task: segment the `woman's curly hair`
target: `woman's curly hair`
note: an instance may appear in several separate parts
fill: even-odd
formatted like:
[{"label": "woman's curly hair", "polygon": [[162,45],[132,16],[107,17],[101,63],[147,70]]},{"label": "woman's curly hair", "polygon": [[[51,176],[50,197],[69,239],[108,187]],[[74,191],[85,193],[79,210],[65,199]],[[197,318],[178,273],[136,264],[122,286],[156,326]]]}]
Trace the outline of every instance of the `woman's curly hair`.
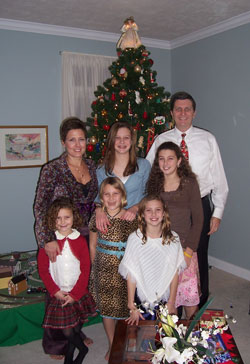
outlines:
[{"label": "woman's curly hair", "polygon": [[164,214],[162,222],[162,245],[169,244],[173,241],[175,240],[175,238],[172,233],[171,228],[170,220],[168,210],[166,205],[162,199],[159,195],[151,194],[152,195],[148,195],[141,200],[138,207],[138,227],[142,234],[143,235],[142,240],[142,241],[144,245],[147,241],[147,237],[146,232],[147,224],[145,220],[144,213],[144,212],[146,208],[146,204],[151,201],[160,201],[163,207]]},{"label": "woman's curly hair", "polygon": [[181,150],[178,145],[172,142],[163,142],[158,148],[155,157],[154,162],[152,166],[151,171],[146,187],[146,192],[149,194],[159,194],[164,191],[164,175],[159,166],[159,155],[160,151],[165,150],[170,150],[174,151],[178,160],[181,159],[180,165],[177,169],[177,173],[181,180],[180,187],[182,189],[182,183],[185,177],[196,178],[195,174],[192,171],[191,167],[188,162],[183,156]]},{"label": "woman's curly hair", "polygon": [[83,223],[83,220],[77,207],[73,204],[72,200],[66,197],[60,197],[53,201],[48,210],[46,216],[46,224],[51,231],[56,231],[56,222],[60,209],[68,209],[72,211],[73,217],[73,224],[72,228],[76,228],[77,229],[81,227]]}]

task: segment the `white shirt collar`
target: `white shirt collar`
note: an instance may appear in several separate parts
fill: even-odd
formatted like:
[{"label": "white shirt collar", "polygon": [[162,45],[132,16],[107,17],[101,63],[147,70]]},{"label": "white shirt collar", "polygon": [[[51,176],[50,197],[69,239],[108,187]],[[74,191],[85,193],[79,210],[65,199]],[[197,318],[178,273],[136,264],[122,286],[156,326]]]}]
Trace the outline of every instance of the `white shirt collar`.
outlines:
[{"label": "white shirt collar", "polygon": [[[186,131],[185,132],[186,136],[187,135],[191,134],[193,130],[193,126],[191,124],[191,127]],[[175,129],[178,135],[181,136],[181,134],[185,133],[181,131],[175,126]]]},{"label": "white shirt collar", "polygon": [[[77,239],[80,235],[80,234],[76,229],[72,229],[72,233],[67,236],[66,238],[70,238],[69,239],[73,240]],[[60,231],[56,231],[55,234],[56,234],[56,238],[59,240],[62,240],[66,237],[58,232]]]}]

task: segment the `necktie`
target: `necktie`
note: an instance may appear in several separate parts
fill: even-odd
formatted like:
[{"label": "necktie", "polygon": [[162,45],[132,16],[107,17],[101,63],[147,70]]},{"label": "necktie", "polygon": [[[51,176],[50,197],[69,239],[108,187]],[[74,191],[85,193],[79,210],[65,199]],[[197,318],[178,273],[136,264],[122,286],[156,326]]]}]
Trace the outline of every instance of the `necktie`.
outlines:
[{"label": "necktie", "polygon": [[188,161],[189,157],[188,148],[186,143],[185,140],[186,133],[183,133],[182,135],[181,133],[182,139],[180,146],[181,151],[186,160]]}]

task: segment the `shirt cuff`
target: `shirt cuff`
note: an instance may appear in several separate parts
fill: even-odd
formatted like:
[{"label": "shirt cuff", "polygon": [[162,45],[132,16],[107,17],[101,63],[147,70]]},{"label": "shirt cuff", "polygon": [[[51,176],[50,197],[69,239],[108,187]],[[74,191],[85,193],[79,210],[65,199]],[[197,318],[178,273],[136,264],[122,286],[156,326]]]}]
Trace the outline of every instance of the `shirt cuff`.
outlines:
[{"label": "shirt cuff", "polygon": [[215,207],[213,212],[212,217],[215,217],[219,219],[222,219],[223,214],[224,210],[224,209],[217,207]]}]

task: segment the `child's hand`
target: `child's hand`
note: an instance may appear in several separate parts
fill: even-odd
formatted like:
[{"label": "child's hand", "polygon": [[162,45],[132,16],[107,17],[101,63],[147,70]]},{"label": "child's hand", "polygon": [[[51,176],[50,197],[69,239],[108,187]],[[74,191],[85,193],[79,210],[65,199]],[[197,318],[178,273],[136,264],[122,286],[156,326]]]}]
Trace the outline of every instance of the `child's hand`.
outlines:
[{"label": "child's hand", "polygon": [[53,295],[59,300],[65,301],[65,297],[69,294],[67,292],[60,290],[58,291]]},{"label": "child's hand", "polygon": [[68,293],[64,298],[64,304],[63,302],[62,307],[66,306],[68,304],[76,302],[75,301]]},{"label": "child's hand", "polygon": [[185,261],[188,269],[189,265],[190,267],[191,262],[191,258],[186,256],[185,254],[184,257]]},{"label": "child's hand", "polygon": [[125,320],[129,325],[138,325],[140,319],[145,320],[145,319],[142,315],[138,309],[134,309],[130,310],[130,316],[129,318]]},{"label": "child's hand", "polygon": [[174,303],[170,302],[167,302],[167,305],[168,313],[172,315],[172,314],[176,315],[177,313],[177,308],[176,308]]}]

